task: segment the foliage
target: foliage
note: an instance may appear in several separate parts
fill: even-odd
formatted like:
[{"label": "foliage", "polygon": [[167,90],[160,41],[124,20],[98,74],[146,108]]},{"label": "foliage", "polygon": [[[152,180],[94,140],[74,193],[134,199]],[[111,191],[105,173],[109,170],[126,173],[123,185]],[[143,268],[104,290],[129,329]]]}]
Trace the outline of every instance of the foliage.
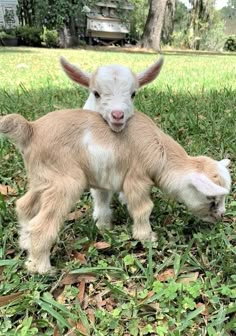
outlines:
[{"label": "foliage", "polygon": [[[236,330],[235,315],[236,278],[235,273],[235,220],[236,214],[235,183],[227,201],[227,214],[224,221],[209,226],[197,220],[181,205],[170,201],[155,188],[152,193],[154,206],[151,218],[152,226],[158,237],[158,243],[144,245],[131,238],[131,220],[126,210],[115,198],[113,202],[114,214],[114,229],[110,232],[98,232],[92,219],[92,203],[89,193],[85,193],[73,210],[79,210],[80,218],[67,220],[52,250],[52,263],[57,269],[55,273],[42,276],[27,274],[23,265],[25,258],[18,245],[18,227],[14,209],[16,199],[23,195],[27,187],[26,175],[21,155],[10,142],[0,137],[0,184],[11,186],[17,194],[0,195],[0,238],[2,242],[0,252],[0,335],[34,335],[40,336],[63,335],[118,336],[125,335],[136,336],[153,335],[164,336],[207,335],[211,336],[222,335],[227,336],[234,335]],[[176,55],[167,55],[162,75],[154,82],[137,93],[135,103],[137,109],[146,113],[162,128],[182,144],[191,155],[210,155],[218,159],[228,156],[234,158],[236,150],[235,136],[236,90],[234,56]],[[32,121],[52,110],[82,106],[87,96],[85,89],[73,85],[59,69],[58,59],[62,50],[27,48],[8,49],[4,47],[1,51],[0,66],[0,114],[20,113]],[[79,61],[81,68],[90,71],[102,64],[122,63],[129,66],[138,73],[156,60],[156,54],[120,53],[84,50],[66,50],[66,57],[74,63]],[[236,166],[232,163],[231,172],[234,182],[236,177]]]},{"label": "foliage", "polygon": [[148,0],[130,0],[130,3],[134,6],[134,10],[131,12],[130,17],[130,37],[138,40],[141,40],[143,33],[146,20],[148,12]]},{"label": "foliage", "polygon": [[1,41],[3,39],[11,39],[16,38],[16,33],[15,35],[14,31],[9,32],[9,33],[5,31],[0,31],[0,37]]},{"label": "foliage", "polygon": [[40,28],[28,26],[29,25],[23,25],[25,26],[21,26],[17,27],[16,31],[17,35],[20,39],[23,44],[29,46],[40,46],[41,44],[41,37],[40,39],[41,30]]},{"label": "foliage", "polygon": [[172,45],[175,47],[186,48],[188,44],[188,31],[189,15],[189,11],[185,4],[178,0],[176,2],[176,8],[174,18],[174,30],[172,38]]},{"label": "foliage", "polygon": [[58,37],[59,39],[58,32],[55,30],[51,30],[47,29],[44,25],[42,34],[40,36],[43,46],[44,44],[47,47],[58,47]]},{"label": "foliage", "polygon": [[213,23],[210,29],[203,29],[200,34],[200,44],[199,49],[204,50],[216,51],[223,50],[224,45],[226,37],[225,33],[224,32],[224,23],[223,21],[220,21]]},{"label": "foliage", "polygon": [[236,35],[231,35],[233,36],[229,36],[226,41],[224,47],[225,50],[228,51],[236,51]]}]

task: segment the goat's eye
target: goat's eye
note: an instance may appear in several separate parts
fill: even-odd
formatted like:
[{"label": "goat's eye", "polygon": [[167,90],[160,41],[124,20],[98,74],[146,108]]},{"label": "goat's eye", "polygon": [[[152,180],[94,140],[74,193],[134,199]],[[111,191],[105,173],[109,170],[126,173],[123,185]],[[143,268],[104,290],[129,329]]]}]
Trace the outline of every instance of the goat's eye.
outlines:
[{"label": "goat's eye", "polygon": [[100,98],[100,94],[96,91],[93,92],[96,99]]},{"label": "goat's eye", "polygon": [[131,97],[133,100],[136,94],[136,92],[134,91],[131,96]]}]

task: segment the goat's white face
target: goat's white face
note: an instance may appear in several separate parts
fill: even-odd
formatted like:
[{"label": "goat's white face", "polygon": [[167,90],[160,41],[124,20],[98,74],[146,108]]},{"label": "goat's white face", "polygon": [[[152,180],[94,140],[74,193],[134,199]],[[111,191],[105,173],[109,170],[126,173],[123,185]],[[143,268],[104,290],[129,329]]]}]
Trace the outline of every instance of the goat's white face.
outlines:
[{"label": "goat's white face", "polygon": [[164,60],[161,58],[153,65],[141,73],[136,75],[127,67],[120,65],[111,65],[99,67],[92,75],[88,74],[73,65],[69,63],[63,58],[61,58],[61,63],[64,70],[69,77],[76,82],[90,89],[90,94],[83,108],[95,111],[101,114],[107,122],[112,130],[118,132],[122,130],[126,125],[127,121],[134,113],[134,109],[133,100],[138,89],[142,86],[152,81],[156,78],[160,71]]},{"label": "goat's white face", "polygon": [[190,174],[191,175],[186,176],[184,185],[181,191],[180,196],[182,200],[187,206],[191,212],[202,220],[208,222],[214,223],[219,220],[222,219],[225,213],[225,196],[229,193],[231,186],[231,180],[229,172],[227,167],[231,161],[227,160],[216,161],[217,170],[221,181],[221,186],[215,183],[204,174],[195,172]]},{"label": "goat's white face", "polygon": [[[93,110],[100,113],[110,126],[112,130],[119,132],[124,128],[128,119],[132,116],[134,112],[133,100],[139,86],[136,76],[127,68],[120,65],[112,65],[108,66],[100,67],[90,82],[90,96],[85,105],[84,108]],[[92,94],[94,98],[90,98]]]}]

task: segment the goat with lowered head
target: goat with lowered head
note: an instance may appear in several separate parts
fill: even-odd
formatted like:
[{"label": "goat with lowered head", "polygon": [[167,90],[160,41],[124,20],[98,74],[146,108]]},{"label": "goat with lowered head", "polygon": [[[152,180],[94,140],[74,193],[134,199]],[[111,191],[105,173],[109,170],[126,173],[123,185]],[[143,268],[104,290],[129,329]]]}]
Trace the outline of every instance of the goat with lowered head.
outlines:
[{"label": "goat with lowered head", "polygon": [[[109,128],[104,120],[99,114],[83,110],[64,110],[50,113],[33,122],[29,122],[20,115],[14,114],[0,117],[0,132],[6,135],[16,143],[22,152],[27,171],[29,182],[29,187],[27,193],[17,201],[16,208],[20,224],[20,246],[28,252],[27,269],[32,272],[45,273],[51,268],[50,261],[50,251],[65,217],[84,190],[91,187],[105,192],[109,191],[116,192],[123,191],[127,200],[129,212],[133,219],[133,237],[142,241],[153,241],[157,238],[152,231],[149,219],[153,205],[150,196],[150,192],[153,185],[157,186],[171,197],[184,203],[197,216],[205,221],[214,222],[223,217],[225,210],[225,196],[229,193],[231,185],[230,175],[228,169],[229,159],[217,161],[205,156],[190,157],[181,146],[170,137],[157,128],[150,118],[141,113],[135,113],[122,132],[116,133]],[[100,226],[109,228],[111,224],[106,222],[106,215],[101,211],[98,222]]]}]

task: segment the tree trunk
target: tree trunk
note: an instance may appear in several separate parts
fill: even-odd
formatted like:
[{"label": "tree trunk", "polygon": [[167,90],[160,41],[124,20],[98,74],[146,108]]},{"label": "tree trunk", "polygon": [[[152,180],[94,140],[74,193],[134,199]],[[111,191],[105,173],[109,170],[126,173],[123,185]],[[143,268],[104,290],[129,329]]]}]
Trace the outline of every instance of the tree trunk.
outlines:
[{"label": "tree trunk", "polygon": [[162,31],[162,36],[161,38],[165,45],[166,44],[170,44],[172,39],[172,36],[174,28],[174,24],[175,6],[175,0],[167,0],[167,3],[165,11],[164,20]]},{"label": "tree trunk", "polygon": [[164,19],[165,12],[167,1],[168,0],[150,0],[150,4],[149,11],[146,23],[144,29],[142,47],[146,48],[150,48],[156,50],[156,51],[160,51],[160,47],[161,35]]}]

